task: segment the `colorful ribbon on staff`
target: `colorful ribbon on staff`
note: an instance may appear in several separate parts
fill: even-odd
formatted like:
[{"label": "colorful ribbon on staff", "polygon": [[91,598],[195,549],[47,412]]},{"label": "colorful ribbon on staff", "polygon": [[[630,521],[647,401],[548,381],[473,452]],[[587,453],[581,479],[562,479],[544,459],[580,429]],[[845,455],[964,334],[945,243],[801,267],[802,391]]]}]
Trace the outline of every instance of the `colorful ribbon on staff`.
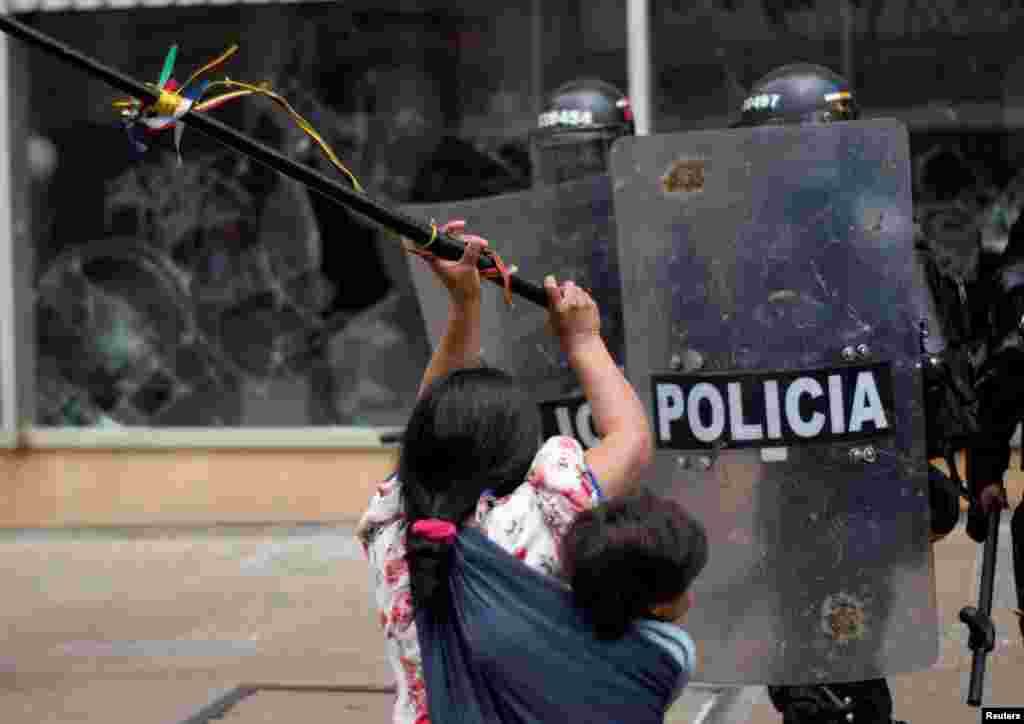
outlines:
[{"label": "colorful ribbon on staff", "polygon": [[[215,109],[235,99],[252,95],[261,95],[270,99],[289,113],[302,131],[318,145],[325,155],[352,183],[356,190],[363,191],[358,181],[309,123],[280,95],[270,90],[269,83],[252,84],[235,81],[228,78],[215,81],[202,80],[193,85],[201,75],[222,65],[239,50],[239,46],[233,44],[222,54],[197,70],[180,86],[171,78],[178,51],[176,44],[168,51],[156,89],[159,94],[157,101],[145,107],[137,98],[116,101],[113,107],[120,109],[125,127],[135,150],[141,154],[149,148],[145,138],[173,128],[175,135],[175,147],[181,163],[180,143],[185,127],[178,121],[191,110],[203,112]],[[203,100],[206,93],[216,87],[232,89],[225,93]]]},{"label": "colorful ribbon on staff", "polygon": [[[214,81],[204,80],[198,81],[199,76],[220,66],[239,50],[239,46],[233,44],[222,54],[197,70],[180,87],[172,76],[179,46],[174,45],[167,54],[159,80],[155,87],[160,97],[153,103],[145,107],[138,99],[133,98],[115,101],[113,106],[121,111],[122,121],[134,150],[140,154],[148,150],[147,137],[156,135],[170,129],[174,129],[174,141],[179,163],[183,163],[180,148],[185,125],[178,121],[190,111],[210,111],[241,97],[259,95],[267,98],[285,110],[293,119],[301,130],[314,141],[331,163],[343,173],[360,193],[364,191],[357,178],[341,161],[316,130],[281,96],[270,89],[268,81],[257,85],[226,79]],[[509,270],[498,254],[489,249],[482,252],[494,260],[496,268],[481,272],[485,278],[502,277],[506,303],[512,304],[510,278],[515,269]],[[430,256],[428,248],[438,236],[438,227],[432,224],[433,235],[429,243],[421,246],[403,246],[408,252],[423,256]],[[217,96],[202,100],[208,91],[216,87],[232,89]]]}]

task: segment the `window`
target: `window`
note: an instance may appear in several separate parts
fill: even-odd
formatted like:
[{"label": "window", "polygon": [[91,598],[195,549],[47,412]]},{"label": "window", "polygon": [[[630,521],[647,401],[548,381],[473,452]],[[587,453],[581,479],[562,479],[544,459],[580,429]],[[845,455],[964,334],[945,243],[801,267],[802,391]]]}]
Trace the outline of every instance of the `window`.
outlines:
[{"label": "window", "polygon": [[[408,415],[431,348],[405,256],[394,237],[347,210],[185,127],[179,162],[170,133],[162,134],[138,160],[111,104],[123,94],[44,53],[10,42],[29,102],[15,118],[10,139],[25,151],[15,174],[32,180],[24,199],[13,206],[31,244],[34,321],[35,426],[51,428],[282,428],[312,426],[399,427]],[[584,72],[626,86],[624,3],[598,3],[599,8],[550,10],[535,0],[507,4],[412,2],[149,8],[23,15],[34,27],[142,81],[155,82],[170,46],[179,45],[173,77],[179,82],[235,42],[241,48],[227,63],[204,77],[268,83],[311,122],[373,197],[399,204],[454,200],[530,188],[528,137],[544,91]],[[265,98],[247,96],[210,112],[213,117],[327,174],[340,175],[285,112]]]}]

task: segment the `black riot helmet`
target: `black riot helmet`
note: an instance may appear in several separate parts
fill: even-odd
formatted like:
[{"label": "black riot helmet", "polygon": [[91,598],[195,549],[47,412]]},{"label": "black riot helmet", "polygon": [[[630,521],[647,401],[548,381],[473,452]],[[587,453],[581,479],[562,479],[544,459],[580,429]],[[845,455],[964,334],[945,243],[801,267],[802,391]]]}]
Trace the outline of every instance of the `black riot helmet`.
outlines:
[{"label": "black riot helmet", "polygon": [[741,118],[733,127],[811,123],[824,123],[856,120],[860,114],[851,86],[846,79],[823,66],[800,63],[783,66],[774,70],[756,82],[742,105]]},{"label": "black riot helmet", "polygon": [[581,79],[564,84],[546,98],[535,129],[530,133],[535,182],[546,184],[555,184],[607,172],[608,154],[612,143],[620,137],[635,134],[632,110],[627,96],[611,84],[595,79]]}]

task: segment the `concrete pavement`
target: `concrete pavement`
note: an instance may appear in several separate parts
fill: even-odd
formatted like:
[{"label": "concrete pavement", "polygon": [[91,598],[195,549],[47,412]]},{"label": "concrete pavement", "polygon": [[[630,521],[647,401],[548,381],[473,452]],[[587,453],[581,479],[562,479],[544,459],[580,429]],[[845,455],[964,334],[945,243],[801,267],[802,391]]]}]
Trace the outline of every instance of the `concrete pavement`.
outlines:
[{"label": "concrete pavement", "polygon": [[[295,526],[204,530],[0,531],[0,642],[0,721],[4,724],[68,724],[93,721],[108,724],[179,724],[240,683],[268,682],[387,686],[392,681],[373,614],[367,569],[348,527]],[[914,724],[979,721],[978,713],[964,704],[970,662],[965,629],[955,618],[961,606],[975,602],[980,549],[959,530],[936,546],[938,604],[945,631],[940,659],[931,670],[892,678],[898,716]],[[319,692],[260,691],[234,705],[221,721],[231,724],[266,722],[387,722],[390,695]],[[998,565],[995,611],[999,643],[990,657],[987,702],[1024,707],[1024,655],[1014,615],[1008,532],[1004,532]],[[743,719],[754,724],[778,724],[780,719],[760,691],[753,690]],[[669,721],[693,720],[680,706]]]}]

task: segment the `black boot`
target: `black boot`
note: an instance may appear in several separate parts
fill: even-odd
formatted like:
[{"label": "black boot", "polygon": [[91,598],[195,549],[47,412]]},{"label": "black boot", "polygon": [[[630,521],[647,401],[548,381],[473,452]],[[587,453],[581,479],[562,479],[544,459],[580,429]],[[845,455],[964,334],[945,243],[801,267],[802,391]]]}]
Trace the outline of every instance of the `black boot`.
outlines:
[{"label": "black boot", "polygon": [[876,679],[867,681],[811,686],[767,687],[773,705],[783,716],[783,724],[847,724],[846,713],[852,713],[854,724],[903,724],[892,719],[893,701],[886,679]]}]

